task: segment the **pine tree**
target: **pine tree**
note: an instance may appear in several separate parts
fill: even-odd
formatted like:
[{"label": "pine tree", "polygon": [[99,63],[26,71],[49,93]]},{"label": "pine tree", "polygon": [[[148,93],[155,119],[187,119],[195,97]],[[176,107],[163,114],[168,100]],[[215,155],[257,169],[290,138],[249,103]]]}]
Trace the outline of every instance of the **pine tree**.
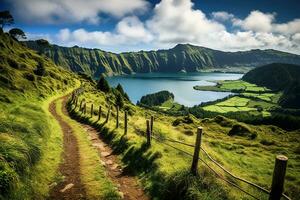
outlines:
[{"label": "pine tree", "polygon": [[98,89],[104,92],[110,92],[110,87],[107,81],[104,77],[105,76],[101,75],[99,80],[97,86]]}]

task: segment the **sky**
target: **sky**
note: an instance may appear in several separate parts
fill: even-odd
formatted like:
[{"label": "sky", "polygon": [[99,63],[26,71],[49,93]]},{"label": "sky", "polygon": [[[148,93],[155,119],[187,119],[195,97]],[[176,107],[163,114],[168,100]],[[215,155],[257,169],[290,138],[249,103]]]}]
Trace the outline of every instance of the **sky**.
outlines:
[{"label": "sky", "polygon": [[9,10],[15,18],[15,25],[7,26],[5,30],[15,27],[23,29],[29,39],[37,39],[44,38],[55,44],[63,46],[72,46],[76,45],[89,48],[98,48],[108,51],[117,52],[147,50],[166,49],[174,47],[177,43],[186,43],[226,51],[240,51],[254,49],[273,49],[300,54],[300,0],[153,0],[149,1],[143,0],[0,0],[0,10]]}]

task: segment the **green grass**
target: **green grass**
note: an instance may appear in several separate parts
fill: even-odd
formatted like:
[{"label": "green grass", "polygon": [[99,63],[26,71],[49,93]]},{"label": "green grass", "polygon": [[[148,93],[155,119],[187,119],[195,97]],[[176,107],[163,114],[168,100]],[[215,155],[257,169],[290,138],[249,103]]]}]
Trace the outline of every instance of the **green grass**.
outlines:
[{"label": "green grass", "polygon": [[254,84],[249,83],[241,80],[231,80],[229,81],[220,81],[214,86],[195,86],[194,89],[199,90],[214,91],[218,91],[239,93],[239,94],[223,101],[212,104],[211,105],[203,106],[203,109],[207,111],[214,112],[222,114],[222,113],[235,112],[248,112],[249,115],[253,115],[255,116],[260,115],[264,117],[267,117],[271,115],[270,110],[279,106],[277,104],[279,99],[282,94],[280,93],[275,93],[264,87],[260,87]]},{"label": "green grass", "polygon": [[[75,75],[61,69],[48,60],[21,45],[17,42],[1,32],[0,37],[1,50],[0,55],[0,149],[0,198],[9,199],[43,199],[48,196],[49,186],[55,179],[57,170],[60,160],[60,154],[62,150],[62,135],[59,126],[49,113],[48,106],[50,101],[62,95],[66,92],[76,87]],[[34,72],[38,63],[43,63],[46,73],[42,76],[38,76]]]},{"label": "green grass", "polygon": [[249,107],[250,99],[238,97],[236,95],[235,97],[229,98],[229,99],[213,105],[205,106],[204,109],[208,111],[223,113],[231,112],[246,111],[256,111],[257,109],[253,107]]},{"label": "green grass", "polygon": [[174,102],[174,100],[170,99],[169,100],[164,102],[164,103],[159,106],[156,107],[158,108],[165,111],[177,111],[181,109],[182,107],[182,105],[178,103]]},{"label": "green grass", "polygon": [[[125,108],[130,112],[128,135],[123,137],[123,110],[120,111],[120,126],[117,130],[115,127],[115,108],[113,107],[111,120],[107,124],[103,124],[106,112],[109,104],[105,99],[109,100],[110,104],[114,104],[114,96],[97,91],[92,86],[86,85],[84,93],[80,96],[80,100],[84,98],[87,100],[87,109],[88,113],[85,117],[76,109],[76,117],[84,120],[84,122],[89,123],[97,127],[106,140],[119,155],[125,164],[133,173],[138,175],[147,192],[154,198],[161,198],[168,193],[167,180],[171,179],[176,181],[177,174],[190,168],[191,161],[190,157],[171,148],[153,140],[151,148],[144,148],[145,138],[142,134],[145,134],[146,126],[146,119],[149,119],[151,115],[154,115],[154,133],[161,138],[162,142],[167,137],[193,144],[195,138],[194,134],[197,126],[203,126],[205,133],[203,137],[203,147],[219,162],[235,174],[254,182],[268,189],[270,187],[275,156],[279,154],[283,154],[289,156],[289,163],[287,171],[287,176],[285,188],[288,195],[297,199],[300,189],[297,185],[299,185],[300,170],[296,167],[300,165],[297,152],[298,144],[298,131],[288,132],[274,126],[261,126],[247,125],[233,120],[225,119],[220,121],[212,119],[203,121],[195,119],[188,123],[184,120],[178,122],[176,126],[171,125],[176,120],[181,118],[161,114],[126,103]],[[220,195],[224,199],[250,199],[242,193],[230,187],[219,179],[213,178],[213,183],[219,186],[218,189],[206,190],[198,185],[197,187],[189,186],[190,191],[196,191],[197,195],[192,197],[199,199],[204,196],[208,199],[215,199]],[[235,124],[241,124],[248,127],[250,133],[257,136],[251,139],[247,136],[235,135],[231,136],[227,134]],[[223,108],[231,109],[230,105],[233,103],[239,109],[248,109],[244,107],[251,103],[248,98],[235,98],[233,102],[226,104],[223,103]],[[93,103],[96,109],[101,104],[103,112],[101,120],[98,123],[96,114],[92,119],[89,112],[91,103]],[[239,184],[244,188],[262,199],[267,199],[267,196],[244,184]],[[170,144],[176,147],[184,150],[193,153],[193,149],[177,144]],[[207,171],[207,168],[200,163],[199,169],[203,175],[203,170]],[[215,166],[202,154],[200,155],[212,166]]]},{"label": "green grass", "polygon": [[240,80],[232,80],[228,81],[220,81],[214,86],[196,86],[193,88],[197,90],[212,91],[220,91],[229,92],[234,90],[236,91],[251,92],[265,92],[270,91],[270,90],[264,87],[256,86],[258,85],[253,84]]}]

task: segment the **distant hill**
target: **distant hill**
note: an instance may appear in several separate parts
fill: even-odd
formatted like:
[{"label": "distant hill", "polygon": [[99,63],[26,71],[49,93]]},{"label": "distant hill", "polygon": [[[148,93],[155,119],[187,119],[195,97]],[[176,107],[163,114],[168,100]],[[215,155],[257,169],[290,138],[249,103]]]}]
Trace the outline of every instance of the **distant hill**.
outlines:
[{"label": "distant hill", "polygon": [[279,63],[275,63],[263,66],[254,69],[244,75],[242,79],[248,82],[256,84],[260,86],[263,86],[273,90],[283,91],[283,94],[280,99],[279,102],[280,105],[287,108],[300,108],[300,65],[285,64]]},{"label": "distant hill", "polygon": [[250,71],[243,76],[242,79],[248,82],[256,84],[260,86],[264,86],[270,89],[275,90],[283,90],[287,88],[292,82],[296,81],[300,81],[300,65],[285,64],[279,63],[274,63],[272,64],[266,65],[259,67],[256,68]]},{"label": "distant hill", "polygon": [[198,71],[202,69],[213,68],[238,67],[255,67],[276,62],[281,62],[293,64],[300,64],[300,56],[298,55],[272,50],[257,50],[233,52],[225,52],[187,44],[178,44],[173,48],[166,50],[150,51],[128,52],[119,54],[103,51],[99,49],[94,49],[82,48],[77,46],[71,47],[63,47],[55,45],[46,45],[43,43],[35,41],[28,41],[24,43],[29,47],[50,58],[58,65],[76,72],[83,72],[96,77],[103,73],[110,75],[130,74],[136,72],[140,73],[153,72],[177,72],[181,71],[194,72]]}]

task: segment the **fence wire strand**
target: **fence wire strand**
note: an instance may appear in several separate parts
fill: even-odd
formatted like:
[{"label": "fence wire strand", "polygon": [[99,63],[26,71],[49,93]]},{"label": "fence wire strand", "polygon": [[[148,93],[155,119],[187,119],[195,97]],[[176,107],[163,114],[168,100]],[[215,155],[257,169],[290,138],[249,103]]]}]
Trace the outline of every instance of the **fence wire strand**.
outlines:
[{"label": "fence wire strand", "polygon": [[[236,179],[252,186],[266,193],[266,194],[270,194],[270,191],[258,185],[247,180],[237,176],[233,174],[225,168],[219,163],[209,155],[207,151],[201,147],[200,148],[211,162],[212,162],[229,175],[235,179]],[[174,146],[162,141],[162,140],[175,143],[181,144],[186,146],[195,148],[195,145],[190,144],[180,141],[172,139],[167,137],[160,139],[156,137],[152,134],[151,137],[152,138],[158,142],[165,145],[170,147],[186,155],[193,157],[193,154],[178,148]],[[228,180],[221,175],[211,167],[202,159],[199,156],[199,160],[206,166],[217,176],[222,180],[233,186],[248,195],[254,198],[255,199],[259,199],[231,181]],[[82,87],[78,88],[73,94],[73,98],[79,95],[84,91]],[[288,200],[292,200],[286,194],[282,193],[282,197],[286,198]]]},{"label": "fence wire strand", "polygon": [[200,147],[201,149],[209,159],[210,160],[220,168],[232,177],[238,180],[248,184],[259,189],[268,194],[270,194],[270,192],[264,188],[256,184],[244,179],[237,176],[233,174],[226,169],[220,164],[215,160],[201,147]]}]

